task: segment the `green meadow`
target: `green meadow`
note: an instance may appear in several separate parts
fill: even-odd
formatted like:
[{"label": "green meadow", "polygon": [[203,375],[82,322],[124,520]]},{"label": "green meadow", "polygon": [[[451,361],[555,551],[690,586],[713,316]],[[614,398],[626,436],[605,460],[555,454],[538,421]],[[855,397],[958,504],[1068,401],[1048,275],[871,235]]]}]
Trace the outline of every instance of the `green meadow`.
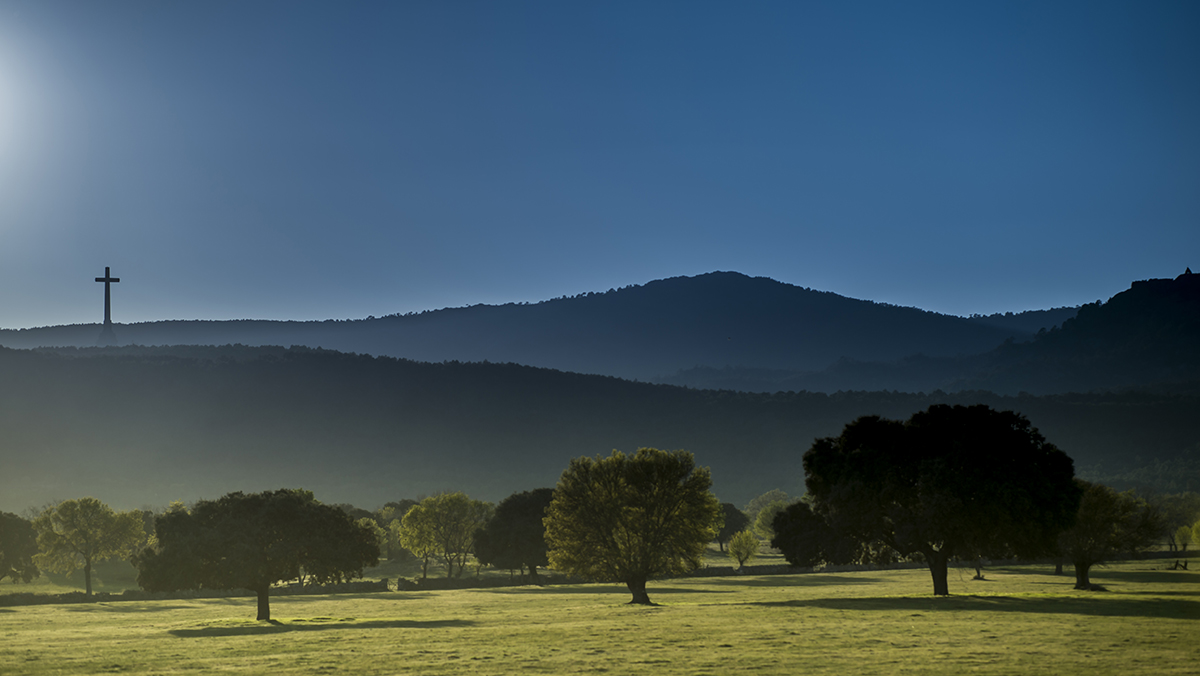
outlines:
[{"label": "green meadow", "polygon": [[973,569],[951,571],[951,597],[933,598],[928,573],[924,569],[675,579],[651,584],[652,607],[630,607],[624,586],[608,584],[278,597],[272,599],[273,622],[255,622],[254,598],[108,602],[0,608],[0,672],[7,674],[146,673],[275,673],[553,674],[588,673],[720,674],[740,671],[773,674],[961,674],[965,672],[1003,674],[1196,674],[1200,668],[1200,572],[1167,570],[1167,561],[1127,561],[1096,570],[1092,578],[1109,592],[1075,592],[1071,575],[1056,576],[1045,566],[1013,566],[986,570],[986,581],[971,580]]}]

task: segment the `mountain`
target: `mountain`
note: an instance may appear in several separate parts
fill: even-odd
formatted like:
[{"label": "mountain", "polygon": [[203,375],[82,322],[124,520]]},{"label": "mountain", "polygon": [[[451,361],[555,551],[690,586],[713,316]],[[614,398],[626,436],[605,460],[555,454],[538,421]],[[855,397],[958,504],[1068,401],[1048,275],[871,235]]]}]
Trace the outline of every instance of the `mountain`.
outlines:
[{"label": "mountain", "polygon": [[0,351],[0,510],[17,512],[53,500],[92,495],[117,507],[164,506],[167,502],[289,486],[312,488],[321,500],[375,507],[389,500],[457,489],[493,502],[517,491],[552,485],[571,458],[650,446],[693,451],[699,463],[712,468],[717,496],[738,505],[773,487],[798,495],[803,489],[802,455],[816,437],[837,435],[845,423],[867,413],[902,419],[935,403],[987,405],[1020,412],[1083,467],[1128,473],[1169,466],[1175,490],[1200,488],[1195,460],[1200,450],[1200,396],[1148,393],[1006,397],[984,392],[913,394],[874,392],[757,394],[681,388],[507,364],[425,363],[301,348],[183,346]]},{"label": "mountain", "polygon": [[[349,321],[297,322],[267,321],[166,321],[115,326],[121,345],[293,345],[428,361],[510,362],[569,371],[647,380],[695,367],[813,371],[827,368],[843,358],[859,361],[893,361],[915,354],[946,356],[986,352],[1010,338],[1029,340],[1042,320],[1062,320],[1071,310],[1032,319],[1023,315],[965,318],[855,299],[731,272],[717,272],[691,277],[677,277],[629,287],[530,304],[484,305]],[[95,345],[101,327],[90,324],[19,330],[0,330],[0,345],[18,348]]]},{"label": "mountain", "polygon": [[926,354],[909,355],[895,361],[843,359],[824,369],[804,372],[782,369],[698,368],[681,371],[658,382],[697,387],[712,387],[753,391],[834,391],[838,389],[928,391],[986,390],[1006,394],[1025,392],[1041,394],[1152,387],[1200,389],[1200,276],[1188,272],[1175,278],[1139,281],[1107,301],[1084,305],[1061,323],[1039,331],[1029,342],[1008,341],[984,353],[949,357]]}]

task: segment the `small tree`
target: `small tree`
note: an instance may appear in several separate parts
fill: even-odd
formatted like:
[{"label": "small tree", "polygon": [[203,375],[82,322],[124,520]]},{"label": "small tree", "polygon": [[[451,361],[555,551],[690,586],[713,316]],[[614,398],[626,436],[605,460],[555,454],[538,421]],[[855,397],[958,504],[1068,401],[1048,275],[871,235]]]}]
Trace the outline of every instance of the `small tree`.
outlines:
[{"label": "small tree", "polygon": [[82,567],[84,572],[86,595],[92,596],[92,568],[94,563],[114,558],[129,558],[146,539],[141,513],[136,511],[118,513],[95,498],[87,497],[75,500],[64,501],[45,510],[34,520],[33,525],[38,534],[37,541],[40,553],[34,557],[34,563],[52,571],[70,573]]},{"label": "small tree", "polygon": [[722,524],[717,534],[716,539],[722,552],[725,552],[725,545],[733,536],[749,527],[751,523],[749,517],[732,503],[721,503],[722,514],[723,518]]},{"label": "small tree", "polygon": [[1134,552],[1150,545],[1163,534],[1164,526],[1161,514],[1156,508],[1137,498],[1131,492],[1119,493],[1108,487],[1076,479],[1083,496],[1074,525],[1059,536],[1060,551],[1074,564],[1076,576],[1075,589],[1089,590],[1094,588],[1090,581],[1090,569],[1094,566],[1110,560],[1120,551]]},{"label": "small tree", "polygon": [[423,576],[427,573],[428,557],[435,553],[439,554],[445,563],[448,577],[461,576],[465,566],[468,555],[472,553],[474,532],[485,524],[491,513],[491,504],[470,499],[463,492],[436,495],[426,498],[407,512],[402,520],[401,533],[402,543],[415,554],[424,558]]},{"label": "small tree", "polygon": [[190,511],[178,506],[156,519],[157,542],[137,555],[138,583],[149,592],[202,588],[225,589],[248,589],[257,593],[257,620],[270,620],[269,591],[272,583],[297,578],[302,569],[316,583],[339,582],[361,576],[363,568],[378,564],[379,550],[374,530],[356,523],[350,515],[340,509],[317,502],[311,492],[298,489],[285,489],[254,494],[230,493],[215,501],[200,500]]},{"label": "small tree", "polygon": [[711,479],[709,469],[695,467],[693,456],[685,451],[668,452],[644,447],[631,457],[615,450],[608,458],[575,458],[561,476],[545,519],[550,565],[555,569],[594,580],[625,582],[632,595],[631,604],[651,604],[645,587],[649,579],[690,571],[700,566],[708,543],[715,538],[720,511],[719,503],[710,491]]},{"label": "small tree", "polygon": [[774,523],[776,516],[785,510],[788,503],[782,500],[778,500],[772,502],[760,509],[754,521],[753,529],[758,536],[769,541],[775,536]]},{"label": "small tree", "polygon": [[1175,534],[1175,538],[1179,545],[1182,552],[1186,552],[1188,547],[1193,541],[1193,527],[1184,525],[1177,528]]},{"label": "small tree", "polygon": [[528,568],[531,580],[537,581],[537,568],[548,565],[544,518],[553,496],[553,489],[541,488],[511,495],[498,504],[492,517],[474,536],[476,557],[482,563],[510,570]]},{"label": "small tree", "polygon": [[760,540],[755,534],[748,530],[743,530],[732,537],[730,541],[729,552],[729,556],[735,560],[738,564],[738,570],[742,570],[745,564],[753,559],[758,555],[760,546]]},{"label": "small tree", "polygon": [[33,561],[38,552],[36,532],[31,522],[15,514],[0,512],[0,581],[7,577],[15,583],[19,580],[27,583],[41,574]]}]

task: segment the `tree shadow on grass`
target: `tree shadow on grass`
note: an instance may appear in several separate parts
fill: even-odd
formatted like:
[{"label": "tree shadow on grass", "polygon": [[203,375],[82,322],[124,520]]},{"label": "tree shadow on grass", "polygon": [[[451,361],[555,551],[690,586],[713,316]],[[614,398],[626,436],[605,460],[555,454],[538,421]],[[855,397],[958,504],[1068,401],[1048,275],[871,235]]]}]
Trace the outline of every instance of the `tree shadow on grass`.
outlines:
[{"label": "tree shadow on grass", "polygon": [[1193,601],[1157,598],[1132,598],[1094,593],[1080,592],[1093,595],[1026,596],[982,596],[966,595],[942,597],[884,597],[862,598],[829,598],[783,601],[750,602],[743,605],[774,607],[815,608],[844,611],[928,613],[945,612],[1009,612],[1039,614],[1069,614],[1099,616],[1200,620],[1200,604]]},{"label": "tree shadow on grass", "polygon": [[[596,585],[571,585],[536,587],[505,587],[472,589],[471,591],[486,592],[500,594],[615,594],[629,596],[630,592],[625,586],[594,584]],[[724,593],[733,593],[734,590],[700,590],[688,587],[665,587],[657,588],[652,585],[646,590],[650,596],[669,594]]]},{"label": "tree shadow on grass", "polygon": [[844,586],[870,584],[879,582],[878,578],[840,576],[839,575],[803,574],[804,575],[771,576],[748,578],[734,576],[724,577],[698,577],[693,579],[712,585],[724,585],[742,587],[813,587],[827,585]]},{"label": "tree shadow on grass", "polygon": [[273,634],[302,631],[319,631],[343,629],[373,629],[388,628],[421,629],[456,628],[474,626],[475,622],[468,620],[445,620],[425,621],[403,620],[362,620],[345,619],[332,621],[318,620],[297,620],[279,621],[273,620],[260,623],[202,627],[194,629],[181,629],[171,630],[167,633],[180,638],[193,638]]},{"label": "tree shadow on grass", "polygon": [[67,605],[63,609],[69,612],[86,613],[108,612],[123,613],[146,613],[190,609],[194,609],[194,606],[180,605],[169,605],[158,602],[151,604],[135,602],[122,602],[98,604],[92,603]]}]

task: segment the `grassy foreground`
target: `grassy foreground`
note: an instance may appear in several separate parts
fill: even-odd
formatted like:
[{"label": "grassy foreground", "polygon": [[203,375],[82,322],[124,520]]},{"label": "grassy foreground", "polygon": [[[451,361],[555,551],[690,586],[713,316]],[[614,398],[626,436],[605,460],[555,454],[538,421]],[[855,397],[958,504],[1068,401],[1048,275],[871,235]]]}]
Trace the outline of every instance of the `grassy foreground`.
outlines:
[{"label": "grassy foreground", "polygon": [[610,672],[619,674],[824,673],[1195,674],[1200,666],[1200,573],[1164,570],[1162,561],[1141,561],[1096,570],[1092,580],[1108,587],[1110,592],[1075,592],[1071,575],[1053,576],[1044,568],[1017,567],[988,570],[986,581],[971,581],[969,571],[951,572],[951,597],[934,599],[926,570],[672,580],[651,585],[650,596],[660,607],[629,607],[623,586],[604,585],[274,598],[271,605],[276,622],[255,622],[253,598],[0,607],[0,672],[7,674],[116,673],[417,673],[421,674]]}]

